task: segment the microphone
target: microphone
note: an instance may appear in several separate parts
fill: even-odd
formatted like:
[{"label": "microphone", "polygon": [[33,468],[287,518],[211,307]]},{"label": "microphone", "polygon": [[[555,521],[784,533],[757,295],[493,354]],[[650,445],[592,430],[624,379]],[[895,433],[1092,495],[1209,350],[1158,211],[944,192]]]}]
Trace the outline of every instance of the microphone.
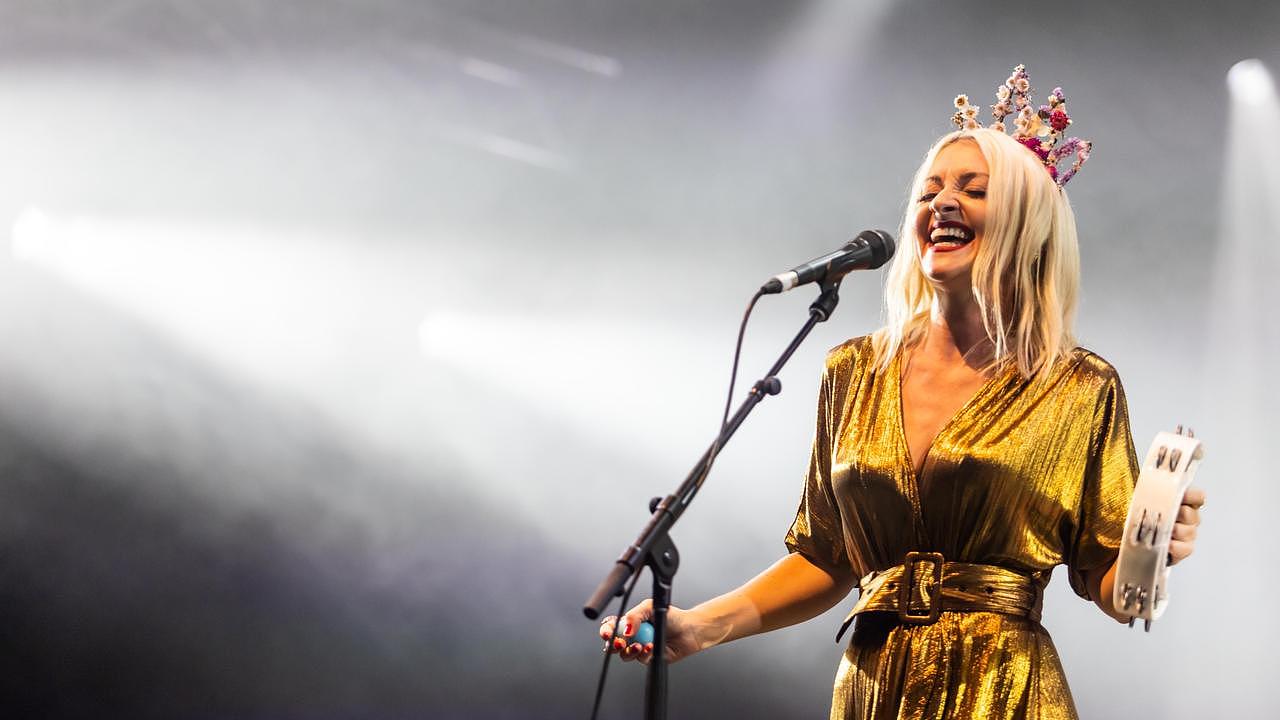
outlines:
[{"label": "microphone", "polygon": [[881,230],[865,230],[841,249],[810,261],[794,268],[790,271],[774,276],[762,286],[761,292],[765,294],[777,294],[812,282],[837,280],[852,270],[875,269],[885,264],[894,255],[895,247],[893,238],[888,232]]}]

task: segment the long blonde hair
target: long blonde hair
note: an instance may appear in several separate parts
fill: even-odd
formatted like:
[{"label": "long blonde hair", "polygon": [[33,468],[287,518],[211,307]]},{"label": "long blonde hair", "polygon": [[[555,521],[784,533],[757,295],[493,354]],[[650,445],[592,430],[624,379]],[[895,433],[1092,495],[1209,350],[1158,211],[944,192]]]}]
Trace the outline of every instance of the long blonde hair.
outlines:
[{"label": "long blonde hair", "polygon": [[921,266],[916,235],[917,202],[938,152],[950,144],[962,141],[975,142],[988,163],[987,222],[973,267],[971,285],[988,336],[993,344],[995,363],[1014,362],[1023,377],[1046,374],[1053,364],[1076,347],[1072,331],[1079,281],[1079,252],[1074,216],[1066,196],[1033,153],[1003,132],[984,128],[949,133],[930,148],[914,178],[900,234],[902,240],[887,277],[885,293],[887,325],[872,336],[876,365],[886,370],[897,352],[924,339],[935,293]]}]

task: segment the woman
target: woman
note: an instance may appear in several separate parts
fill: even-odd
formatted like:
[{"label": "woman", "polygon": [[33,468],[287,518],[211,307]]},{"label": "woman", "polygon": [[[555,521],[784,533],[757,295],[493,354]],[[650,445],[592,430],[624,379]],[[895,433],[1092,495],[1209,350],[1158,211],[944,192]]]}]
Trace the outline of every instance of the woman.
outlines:
[{"label": "woman", "polygon": [[[916,175],[899,249],[887,281],[888,325],[873,335],[849,341],[829,353],[820,393],[815,444],[799,510],[785,541],[791,554],[740,588],[688,610],[671,608],[668,652],[671,662],[721,643],[800,622],[827,611],[858,585],[861,593],[847,623],[858,620],[836,677],[831,718],[1073,718],[1077,715],[1052,642],[1038,621],[1042,591],[1054,566],[1065,563],[1072,589],[1118,620],[1128,620],[1111,602],[1115,560],[1137,470],[1123,391],[1114,369],[1100,357],[1075,345],[1070,329],[1079,277],[1074,217],[1061,186],[1088,156],[1089,144],[1072,138],[1058,144],[1069,121],[1060,89],[1036,112],[1021,65],[1000,90],[992,128],[979,128],[965,96],[956,98],[958,129],[933,145]],[[1203,493],[1194,488],[1185,496],[1169,551],[1174,564],[1192,554]],[[622,622],[625,636],[651,615],[647,601],[628,612]],[[623,659],[647,661],[653,647],[617,643]],[[1016,137],[1004,134],[1003,118],[1018,111]],[[1075,164],[1059,177],[1055,163],[1075,151]],[[603,639],[613,636],[613,617],[599,629]]]}]

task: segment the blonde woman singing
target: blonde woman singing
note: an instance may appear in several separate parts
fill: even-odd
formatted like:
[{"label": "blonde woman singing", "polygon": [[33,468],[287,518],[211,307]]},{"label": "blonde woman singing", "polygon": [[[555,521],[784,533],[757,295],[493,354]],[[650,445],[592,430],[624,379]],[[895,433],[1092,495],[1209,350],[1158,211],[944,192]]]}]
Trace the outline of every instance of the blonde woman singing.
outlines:
[{"label": "blonde woman singing", "polygon": [[[966,97],[956,98],[958,130],[936,141],[919,168],[886,289],[888,324],[873,335],[850,340],[829,352],[821,386],[812,456],[795,521],[785,536],[789,554],[742,587],[687,610],[670,609],[668,657],[672,662],[722,643],[806,621],[840,603],[856,585],[861,591],[845,625],[855,623],[835,679],[831,718],[1076,718],[1076,712],[1053,642],[1040,623],[1041,595],[1055,566],[1064,565],[1073,590],[1116,620],[1126,619],[1111,603],[1115,561],[1138,468],[1122,386],[1113,366],[1073,341],[1072,319],[1080,276],[1074,215],[1062,187],[1088,157],[1090,143],[1061,136],[1070,123],[1060,89],[1039,109],[1031,104],[1025,70],[1020,65],[998,93],[992,126],[980,127]],[[1193,487],[1184,498],[1169,551],[1174,564],[1192,554],[1204,494]],[[653,647],[617,642],[623,660],[648,661]],[[646,601],[620,620],[628,636],[651,612]],[[616,619],[606,618],[599,635],[609,640]],[[1015,135],[1007,135],[1003,120],[1015,113]]]}]

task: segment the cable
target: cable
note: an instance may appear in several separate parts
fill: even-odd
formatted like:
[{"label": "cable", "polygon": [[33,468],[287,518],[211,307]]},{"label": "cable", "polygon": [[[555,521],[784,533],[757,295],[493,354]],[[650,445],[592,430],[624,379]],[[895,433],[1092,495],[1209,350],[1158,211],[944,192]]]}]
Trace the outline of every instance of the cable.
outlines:
[{"label": "cable", "polygon": [[[603,694],[610,662],[614,655],[606,650],[598,682],[591,716],[591,720],[596,720]],[[619,635],[620,622],[635,585],[642,573],[636,572],[622,597],[619,607],[619,611],[615,617],[613,633],[606,647],[611,646]]]},{"label": "cable", "polygon": [[699,486],[707,478],[720,449],[721,438],[728,421],[740,360],[740,356],[747,325],[754,306],[765,293],[763,289],[756,292],[749,302],[742,319],[736,341],[728,393],[720,427],[716,434],[716,438],[707,456],[699,481]]},{"label": "cable", "polygon": [[728,419],[738,370],[741,350],[747,324],[755,304],[765,293],[762,288],[753,296],[748,305],[741,323],[736,343],[728,394],[722,419],[721,433]]},{"label": "cable", "polygon": [[[720,427],[716,434],[716,438],[708,454],[699,479],[699,485],[705,480],[719,451],[721,438],[728,421],[746,327],[755,305],[765,293],[762,288],[751,298],[742,319],[736,341],[728,393]],[[606,651],[598,682],[590,720],[596,720],[603,694],[610,662],[614,655]],[[608,642],[610,647],[619,635],[620,622],[635,585],[641,573],[636,571],[622,597],[616,617],[613,634]]]}]

